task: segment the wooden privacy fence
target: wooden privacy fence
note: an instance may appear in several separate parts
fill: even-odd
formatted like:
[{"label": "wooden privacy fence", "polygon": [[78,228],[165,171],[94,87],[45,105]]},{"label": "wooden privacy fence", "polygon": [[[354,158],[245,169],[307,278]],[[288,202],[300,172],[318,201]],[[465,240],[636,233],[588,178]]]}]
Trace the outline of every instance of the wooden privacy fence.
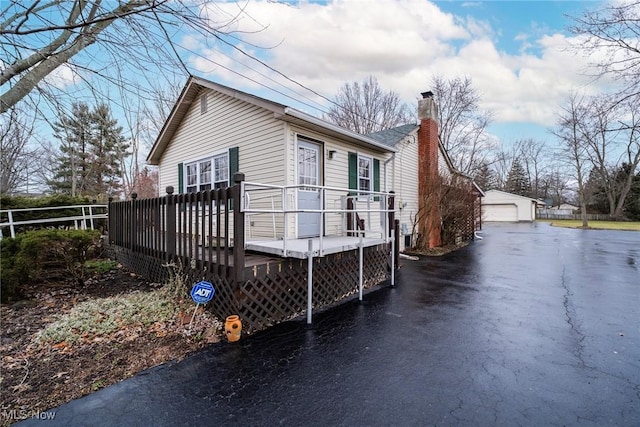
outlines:
[{"label": "wooden privacy fence", "polygon": [[219,276],[242,280],[242,270],[244,266],[244,213],[239,209],[233,209],[234,202],[240,199],[240,183],[245,175],[238,173],[234,178],[237,184],[232,187],[218,188],[195,193],[173,194],[173,187],[167,187],[167,195],[159,198],[137,200],[134,192],[130,201],[114,202],[110,200],[109,209],[109,239],[112,244],[139,254],[168,262],[177,262],[192,269],[205,269]]},{"label": "wooden privacy fence", "polygon": [[[561,213],[555,212],[551,209],[536,209],[536,219],[557,220],[581,220],[582,218],[579,212],[577,214],[571,213]],[[605,214],[587,214],[587,221],[620,221],[620,218],[616,218],[612,216]]]}]

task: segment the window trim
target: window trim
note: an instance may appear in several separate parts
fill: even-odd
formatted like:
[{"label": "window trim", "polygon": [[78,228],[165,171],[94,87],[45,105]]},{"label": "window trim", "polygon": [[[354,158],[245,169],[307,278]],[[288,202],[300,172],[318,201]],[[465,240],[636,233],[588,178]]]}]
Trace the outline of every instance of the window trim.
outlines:
[{"label": "window trim", "polygon": [[[356,170],[357,178],[357,190],[359,194],[362,191],[366,191],[368,192],[373,191],[374,185],[374,176],[373,178],[374,170],[374,164],[373,157],[362,155],[358,153],[357,158],[357,172]],[[360,161],[365,159],[368,163],[369,176],[365,178],[360,175]],[[369,184],[369,189],[365,190],[361,188],[361,179],[366,179]],[[361,196],[366,197],[370,196],[370,194],[364,194]]]},{"label": "window trim", "polygon": [[[184,188],[185,193],[190,193],[189,189],[195,187],[196,192],[204,191],[208,189],[200,188],[204,185],[208,185],[210,190],[216,188],[216,183],[226,182],[226,186],[229,186],[230,160],[229,150],[225,151],[195,160],[184,162],[183,170]],[[225,158],[226,162],[227,176],[225,181],[215,180],[216,171],[215,158]],[[210,162],[211,168],[209,175],[210,180],[206,184],[201,183],[201,165],[206,162]],[[189,185],[188,173],[191,166],[195,165],[196,169],[195,173],[196,181],[196,185]]]}]

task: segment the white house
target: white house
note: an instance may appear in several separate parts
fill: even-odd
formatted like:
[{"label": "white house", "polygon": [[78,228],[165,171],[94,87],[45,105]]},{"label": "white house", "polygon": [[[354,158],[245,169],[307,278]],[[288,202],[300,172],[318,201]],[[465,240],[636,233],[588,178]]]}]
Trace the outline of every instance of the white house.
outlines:
[{"label": "white house", "polygon": [[[245,201],[250,210],[264,209],[265,213],[250,213],[246,227],[247,239],[307,238],[317,236],[345,234],[345,214],[336,211],[345,207],[345,196],[355,201],[357,210],[366,205],[368,210],[358,218],[371,231],[380,233],[387,225],[385,215],[380,212],[387,192],[394,190],[396,202],[396,218],[400,220],[403,237],[399,248],[414,240],[413,222],[419,207],[419,192],[428,193],[429,189],[423,188],[427,180],[419,177],[432,173],[452,171],[443,148],[437,141],[437,110],[432,94],[426,91],[419,103],[419,123],[388,130],[382,135],[361,135],[295,109],[197,77],[192,76],[188,81],[146,160],[151,164],[159,166],[160,188],[173,187],[180,193],[194,192],[231,185],[234,172],[243,171],[247,182],[273,186],[272,190],[256,188]],[[272,211],[286,209],[293,213],[276,219]],[[308,211],[325,210],[322,222],[318,213]],[[367,197],[359,197],[367,192],[381,192]],[[283,192],[277,186],[288,187]]]},{"label": "white house", "polygon": [[[190,77],[146,159],[159,167],[160,188],[166,188],[168,195],[162,197],[109,203],[109,239],[120,262],[142,274],[162,278],[167,260],[180,261],[191,279],[203,279],[219,283],[211,308],[220,318],[238,313],[250,330],[258,330],[294,316],[306,308],[309,323],[313,308],[335,303],[361,290],[393,277],[399,250],[416,236],[437,247],[441,235],[452,236],[452,230],[437,203],[428,203],[430,197],[437,201],[451,193],[462,194],[465,205],[454,205],[464,217],[460,222],[471,238],[480,213],[478,194],[468,177],[457,179],[458,173],[448,166],[450,180],[442,180],[438,165],[446,159],[438,140],[437,111],[432,92],[425,92],[418,106],[420,123],[389,131],[386,137],[358,134],[298,110],[197,77]],[[405,236],[392,246],[392,226],[399,220]],[[422,228],[417,233],[412,226],[417,214]]]},{"label": "white house", "polygon": [[[351,227],[345,226],[345,213],[335,212],[345,208],[347,198],[355,199],[356,210],[366,205],[369,215],[357,218],[379,237],[384,233],[386,214],[380,213],[386,198],[382,193],[389,190],[382,180],[393,162],[395,148],[289,107],[200,78],[191,76],[147,158],[148,163],[159,166],[160,189],[172,186],[177,193],[188,193],[230,186],[235,172],[240,171],[246,175],[245,207],[249,217],[246,226],[247,239],[298,239],[330,235],[344,235]],[[289,214],[274,214],[288,210]],[[363,196],[367,192],[381,192]],[[318,210],[326,211],[322,217]]]},{"label": "white house", "polygon": [[529,222],[535,220],[537,200],[531,198],[496,190],[489,190],[485,192],[485,196],[482,200],[482,205],[483,221],[488,222]]}]

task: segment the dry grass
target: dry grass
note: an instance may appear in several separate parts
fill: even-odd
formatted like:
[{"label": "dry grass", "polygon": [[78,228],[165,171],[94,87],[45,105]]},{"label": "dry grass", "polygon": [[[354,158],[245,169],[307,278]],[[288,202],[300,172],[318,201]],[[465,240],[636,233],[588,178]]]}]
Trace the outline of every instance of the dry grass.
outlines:
[{"label": "dry grass", "polygon": [[[588,221],[588,229],[614,230],[629,231],[640,231],[640,222],[628,222],[606,221]],[[579,220],[536,220],[542,222],[549,222],[553,226],[569,228],[582,228],[582,222]]]}]

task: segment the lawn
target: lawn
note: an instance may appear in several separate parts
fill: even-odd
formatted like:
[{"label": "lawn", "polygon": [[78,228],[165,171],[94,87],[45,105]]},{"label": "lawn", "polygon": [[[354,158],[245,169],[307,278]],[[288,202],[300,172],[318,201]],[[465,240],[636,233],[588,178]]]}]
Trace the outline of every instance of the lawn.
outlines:
[{"label": "lawn", "polygon": [[[615,230],[634,231],[640,231],[640,222],[627,222],[605,221],[589,221],[587,226],[591,229]],[[583,223],[579,220],[536,220],[542,222],[549,222],[553,226],[572,228],[581,228]]]}]

